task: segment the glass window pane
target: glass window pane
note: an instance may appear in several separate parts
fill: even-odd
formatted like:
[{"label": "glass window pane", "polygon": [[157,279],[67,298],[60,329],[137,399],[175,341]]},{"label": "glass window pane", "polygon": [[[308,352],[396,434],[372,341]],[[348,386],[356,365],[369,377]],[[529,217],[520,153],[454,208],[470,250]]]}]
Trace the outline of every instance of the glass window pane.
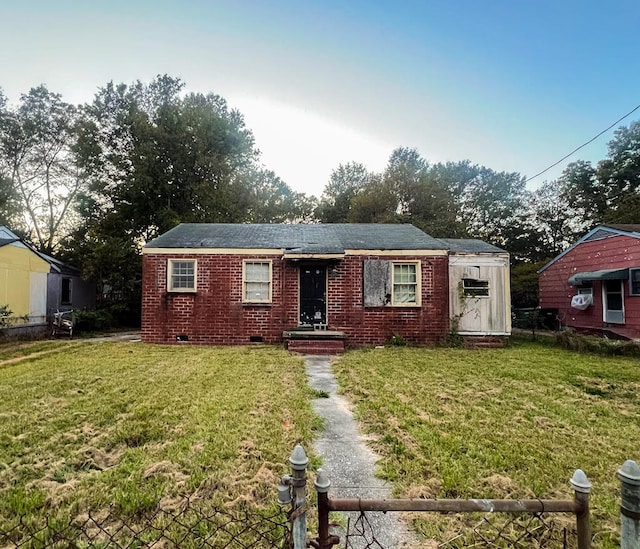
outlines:
[{"label": "glass window pane", "polygon": [[394,287],[394,302],[399,303],[416,303],[416,298],[415,285],[409,284],[395,284]]},{"label": "glass window pane", "polygon": [[631,293],[635,295],[640,294],[640,269],[630,269],[631,289]]},{"label": "glass window pane", "polygon": [[270,272],[271,266],[270,262],[245,262],[244,267],[245,270],[244,275],[244,300],[249,302],[256,301],[269,301],[270,279]]},{"label": "glass window pane", "polygon": [[393,269],[393,303],[417,303],[417,265],[412,263],[401,264],[394,264]]},{"label": "glass window pane", "polygon": [[253,262],[245,264],[245,280],[248,282],[269,282],[269,263],[258,263]]},{"label": "glass window pane", "polygon": [[171,261],[171,289],[195,289],[195,261]]},{"label": "glass window pane", "polygon": [[256,282],[247,282],[245,285],[245,299],[248,301],[267,301],[269,297],[269,287],[268,283]]}]

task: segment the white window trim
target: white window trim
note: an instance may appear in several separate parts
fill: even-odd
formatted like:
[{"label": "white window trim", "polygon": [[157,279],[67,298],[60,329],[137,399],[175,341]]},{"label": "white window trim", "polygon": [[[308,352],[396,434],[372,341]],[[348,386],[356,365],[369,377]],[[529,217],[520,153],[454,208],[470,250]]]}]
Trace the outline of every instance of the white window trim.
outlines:
[{"label": "white window trim", "polygon": [[[167,264],[167,291],[173,293],[195,293],[197,290],[197,275],[198,271],[197,266],[197,260],[192,258],[169,258]],[[194,267],[194,284],[192,288],[172,288],[173,272],[173,263],[179,263],[192,262]]]},{"label": "white window trim", "polygon": [[[242,280],[242,302],[249,304],[268,304],[272,303],[273,272],[273,265],[272,260],[268,259],[243,259]],[[267,300],[247,299],[246,294],[246,270],[247,264],[254,264],[257,263],[269,265],[268,295]]]},{"label": "white window trim", "polygon": [[[395,261],[391,261],[391,306],[396,307],[421,307],[421,298],[422,294],[421,289],[421,279],[422,277],[421,260]],[[416,302],[395,302],[395,265],[411,264],[416,266]]]}]

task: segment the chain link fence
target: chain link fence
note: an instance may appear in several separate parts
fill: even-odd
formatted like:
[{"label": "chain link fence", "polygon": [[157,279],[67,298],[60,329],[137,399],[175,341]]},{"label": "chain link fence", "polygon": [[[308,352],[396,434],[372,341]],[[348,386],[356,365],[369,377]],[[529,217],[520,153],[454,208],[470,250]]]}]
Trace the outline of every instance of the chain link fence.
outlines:
[{"label": "chain link fence", "polygon": [[[428,549],[491,548],[532,549],[569,549],[577,547],[577,533],[575,527],[568,527],[565,521],[560,521],[552,515],[541,513],[526,515],[510,516],[500,513],[487,515],[469,517],[460,525],[459,532],[448,539],[424,541],[421,546]],[[389,549],[370,517],[370,512],[361,512],[354,520],[348,518],[341,547],[352,549]]]},{"label": "chain link fence", "polygon": [[263,509],[242,505],[229,508],[224,506],[204,508],[197,503],[186,500],[177,511],[159,509],[142,514],[126,517],[114,509],[89,513],[69,519],[52,516],[38,518],[19,516],[0,524],[0,547],[20,547],[32,549],[46,548],[93,547],[126,548],[151,547],[162,548],[225,548],[234,549],[257,548],[271,549],[291,546],[290,512],[281,507]]}]

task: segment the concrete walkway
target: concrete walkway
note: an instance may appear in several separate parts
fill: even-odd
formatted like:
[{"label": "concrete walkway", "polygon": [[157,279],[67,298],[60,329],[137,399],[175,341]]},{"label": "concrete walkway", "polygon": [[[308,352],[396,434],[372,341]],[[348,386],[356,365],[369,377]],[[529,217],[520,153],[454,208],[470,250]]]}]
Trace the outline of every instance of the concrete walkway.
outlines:
[{"label": "concrete walkway", "polygon": [[[315,452],[322,457],[322,467],[331,482],[329,496],[335,498],[370,498],[381,499],[390,497],[390,485],[374,476],[375,464],[379,458],[366,444],[345,398],[337,394],[338,385],[331,368],[331,359],[326,356],[308,356],[305,361],[310,386],[314,389],[328,393],[330,398],[319,398],[314,400],[313,405],[315,412],[325,420],[325,430],[315,444]],[[415,547],[421,546],[397,513],[368,512],[367,517],[369,526],[365,524],[366,537],[349,537],[349,547],[374,547],[378,548]],[[360,513],[344,513],[351,521],[351,536],[355,533],[354,524]],[[331,530],[341,538],[340,547],[344,547],[345,537],[344,529],[335,527]]]}]

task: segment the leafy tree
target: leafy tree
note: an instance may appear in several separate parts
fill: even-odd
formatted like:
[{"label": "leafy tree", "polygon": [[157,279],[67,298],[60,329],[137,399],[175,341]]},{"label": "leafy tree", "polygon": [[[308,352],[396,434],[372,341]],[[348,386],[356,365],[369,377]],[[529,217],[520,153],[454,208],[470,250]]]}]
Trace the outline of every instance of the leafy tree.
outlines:
[{"label": "leafy tree", "polygon": [[329,182],[325,187],[319,204],[315,211],[315,217],[320,221],[326,223],[345,223],[350,217],[354,198],[371,183],[374,177],[363,164],[355,162],[340,165],[331,174]]},{"label": "leafy tree", "polygon": [[66,244],[83,262],[86,272],[94,276],[106,295],[127,305],[133,312],[139,302],[140,280],[140,248],[144,243],[181,222],[284,222],[309,220],[316,203],[304,194],[293,192],[276,174],[259,166],[252,134],[245,126],[242,114],[229,108],[222,97],[212,94],[183,94],[184,84],[178,79],[163,75],[146,84],[137,81],[130,85],[109,83],[98,91],[92,103],[85,108],[85,118],[79,130],[78,153],[82,166],[90,176],[89,189],[79,197],[78,208],[84,223]]},{"label": "leafy tree", "polygon": [[459,205],[454,194],[449,187],[446,179],[442,177],[443,171],[441,164],[431,165],[419,156],[415,150],[409,149],[397,149],[394,153],[385,172],[385,178],[396,191],[400,218],[402,222],[410,222],[434,237],[457,237],[466,235],[466,231],[459,220]]},{"label": "leafy tree", "polygon": [[13,184],[12,180],[7,177],[0,174],[0,225],[8,226],[13,232],[26,236],[24,229],[24,221],[21,217],[22,210],[20,206],[20,198]]},{"label": "leafy tree", "polygon": [[580,161],[570,164],[563,173],[562,180],[566,188],[565,193],[588,227],[602,222],[617,223],[640,223],[639,197],[640,191],[640,122],[636,121],[625,127],[620,127],[608,145],[608,155],[594,167],[590,162]]},{"label": "leafy tree", "polygon": [[396,213],[397,207],[397,196],[386,182],[379,178],[373,178],[351,201],[351,206],[346,221],[352,223],[397,223],[399,220]]},{"label": "leafy tree", "polygon": [[468,229],[469,233],[479,238],[504,247],[509,245],[509,241],[514,237],[507,238],[507,229],[513,230],[515,225],[521,225],[527,196],[524,177],[517,173],[498,172],[482,166],[475,166],[475,176],[471,179],[467,180],[459,198],[461,220]]},{"label": "leafy tree", "polygon": [[74,224],[73,207],[79,193],[86,185],[86,174],[77,161],[76,151],[78,116],[77,109],[62,100],[60,95],[49,91],[46,86],[41,85],[22,95],[18,106],[14,108],[7,107],[4,97],[0,102],[0,174],[12,182],[15,193],[6,193],[0,198],[9,208],[9,220],[14,220],[13,203],[17,197],[27,234],[42,251],[50,253],[57,249],[60,238],[69,233]]},{"label": "leafy tree", "polygon": [[84,165],[91,175],[94,204],[105,216],[118,216],[120,229],[134,239],[148,240],[181,222],[231,222],[248,220],[252,198],[252,171],[247,168],[256,158],[252,134],[245,128],[241,113],[229,109],[224,99],[216,95],[189,94],[181,99],[182,81],[166,76],[160,76],[149,84],[136,83],[130,86],[109,84],[100,90],[94,101],[87,109],[88,120],[83,129],[81,144]]},{"label": "leafy tree", "polygon": [[581,213],[569,197],[570,192],[561,178],[561,180],[543,183],[539,188],[532,193],[529,206],[532,216],[531,233],[537,232],[539,242],[537,248],[532,247],[531,254],[531,260],[551,259],[560,253],[569,246],[589,228],[582,218]]},{"label": "leafy tree", "polygon": [[313,217],[313,213],[318,204],[314,199],[302,193],[295,192],[273,172],[269,170],[256,170],[252,176],[252,196],[249,214],[249,221],[256,223],[272,223],[309,222]]},{"label": "leafy tree", "polygon": [[533,263],[525,262],[514,265],[511,269],[511,296],[512,306],[516,308],[536,307],[538,303],[538,276],[537,272],[547,261],[541,261]]},{"label": "leafy tree", "polygon": [[380,174],[370,173],[363,164],[353,163],[341,165],[332,174],[316,213],[317,218],[324,222],[361,222],[412,223],[435,236],[451,236],[460,233],[460,228],[456,218],[457,209],[452,194],[437,176],[427,161],[414,149],[402,147],[392,151],[386,169]]},{"label": "leafy tree", "polygon": [[598,178],[597,171],[590,162],[580,160],[568,165],[564,171],[559,181],[563,189],[562,196],[565,200],[571,203],[572,207],[578,212],[581,219],[589,226],[601,221],[609,207],[607,194]]}]

